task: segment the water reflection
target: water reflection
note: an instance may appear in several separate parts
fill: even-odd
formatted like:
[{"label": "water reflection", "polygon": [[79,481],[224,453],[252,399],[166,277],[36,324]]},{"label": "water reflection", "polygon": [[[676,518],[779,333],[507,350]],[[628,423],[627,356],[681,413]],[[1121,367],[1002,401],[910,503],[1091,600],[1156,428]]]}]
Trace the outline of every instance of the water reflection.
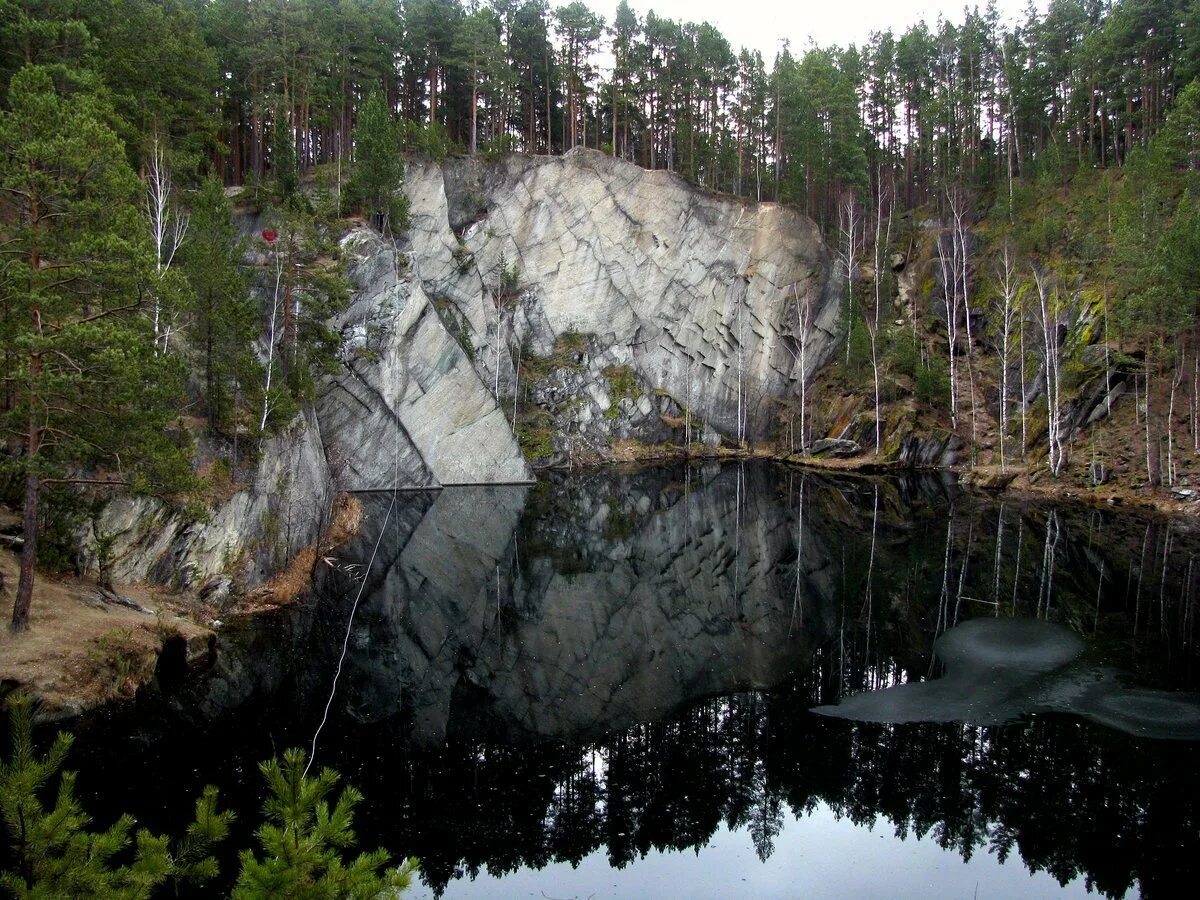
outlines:
[{"label": "water reflection", "polygon": [[[354,594],[364,587],[320,760],[340,768],[366,795],[360,835],[423,860],[424,878],[437,890],[460,876],[581,860],[599,850],[620,868],[662,850],[701,847],[721,828],[746,830],[761,859],[769,858],[786,823],[821,805],[855,822],[885,821],[895,840],[922,834],[966,858],[984,849],[1066,882],[1080,876],[1106,894],[1119,895],[1136,882],[1148,897],[1197,874],[1200,843],[1200,744],[1137,739],[1086,719],[1044,711],[1086,712],[1076,706],[1035,702],[1044,681],[1023,668],[981,715],[940,714],[942,725],[844,721],[808,711],[853,695],[933,679],[908,691],[970,682],[971,666],[954,662],[955,635],[1017,616],[1052,631],[1070,672],[1122,671],[1143,690],[1195,689],[1195,536],[1166,521],[969,499],[943,479],[884,481],[826,479],[756,464],[599,472],[545,481],[532,488],[463,488],[401,497],[380,536],[391,495],[365,497],[365,532],[319,575],[319,600],[225,637],[218,664],[206,677],[87,741],[92,771],[134,758],[146,776],[111,804],[135,809],[148,825],[173,814],[160,798],[187,783],[224,782],[252,819],[258,790],[252,762],[284,746],[307,743],[327,698]],[[703,893],[705,856],[699,855],[690,892]],[[379,556],[369,573],[362,567],[379,539]]]}]

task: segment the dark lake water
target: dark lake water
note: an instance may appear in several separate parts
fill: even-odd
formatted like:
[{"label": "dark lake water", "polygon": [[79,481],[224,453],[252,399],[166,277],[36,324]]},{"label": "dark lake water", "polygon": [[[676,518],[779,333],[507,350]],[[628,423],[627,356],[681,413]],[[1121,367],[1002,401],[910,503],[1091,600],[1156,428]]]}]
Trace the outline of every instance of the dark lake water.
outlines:
[{"label": "dark lake water", "polygon": [[255,762],[288,746],[310,745],[345,645],[345,657],[316,755],[365,793],[357,828],[363,844],[422,859],[421,897],[932,896],[944,897],[1171,896],[1200,879],[1200,718],[1195,640],[1200,539],[1171,521],[967,497],[945,479],[832,479],[761,464],[712,464],[553,476],[529,488],[454,488],[435,493],[364,495],[364,533],[320,571],[319,600],[222,633],[219,660],[208,673],[143,697],[135,711],[85,724],[75,757],[80,789],[100,818],[128,809],[153,828],[180,827],[200,786],[216,782],[240,815],[243,840],[263,799]]}]

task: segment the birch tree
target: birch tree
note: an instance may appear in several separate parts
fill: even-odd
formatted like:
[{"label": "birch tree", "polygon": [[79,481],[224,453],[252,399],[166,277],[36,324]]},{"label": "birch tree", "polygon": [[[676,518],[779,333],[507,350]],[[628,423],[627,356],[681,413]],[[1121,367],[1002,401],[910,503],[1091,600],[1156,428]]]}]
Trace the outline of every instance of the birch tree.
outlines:
[{"label": "birch tree", "polygon": [[948,191],[947,198],[952,218],[952,232],[954,269],[953,274],[955,281],[956,311],[961,308],[964,320],[966,337],[966,356],[970,405],[972,453],[974,453],[977,443],[976,385],[973,362],[974,358],[970,280],[970,248],[968,223],[969,199],[960,186]]},{"label": "birch tree", "polygon": [[1011,349],[1014,319],[1021,315],[1018,302],[1020,285],[1017,276],[1015,252],[1009,240],[1003,242],[996,278],[999,288],[998,328],[1000,339],[1000,401],[999,408],[1000,418],[999,451],[1001,471],[1005,470],[1007,459],[1006,439],[1009,432]]},{"label": "birch tree", "polygon": [[861,240],[861,214],[854,192],[846,189],[841,195],[838,204],[839,232],[839,262],[845,282],[846,302],[846,363],[850,362],[850,342],[854,311],[853,287],[858,247]]},{"label": "birch tree", "polygon": [[1061,371],[1061,348],[1059,338],[1059,303],[1057,286],[1052,284],[1049,275],[1036,265],[1031,267],[1038,297],[1039,324],[1042,338],[1043,364],[1047,413],[1048,462],[1052,474],[1056,477],[1061,473],[1066,457],[1062,434]]},{"label": "birch tree", "polygon": [[946,316],[951,418],[953,428],[958,429],[958,371],[957,362],[959,333],[958,328],[960,309],[958,287],[958,266],[955,254],[958,246],[957,242],[951,234],[948,248],[944,231],[937,239],[938,264],[941,277]]},{"label": "birch tree", "polygon": [[793,300],[795,304],[799,334],[797,339],[798,351],[794,351],[800,374],[800,444],[802,452],[807,446],[807,392],[808,370],[808,346],[813,314],[811,298],[801,299],[797,287],[792,285]]},{"label": "birch tree", "polygon": [[885,185],[880,167],[876,197],[874,246],[874,304],[870,315],[865,316],[864,320],[869,337],[874,390],[875,454],[879,455],[881,448],[881,405],[879,339],[882,309],[884,301],[882,273],[890,243],[894,203],[894,187],[890,182]]},{"label": "birch tree", "polygon": [[156,352],[166,352],[173,326],[164,307],[166,298],[173,288],[168,276],[177,253],[185,240],[189,225],[189,215],[178,207],[172,175],[167,162],[165,148],[156,133],[152,141],[151,153],[147,162],[145,212],[154,252],[155,282],[152,292],[152,328],[153,344]]}]

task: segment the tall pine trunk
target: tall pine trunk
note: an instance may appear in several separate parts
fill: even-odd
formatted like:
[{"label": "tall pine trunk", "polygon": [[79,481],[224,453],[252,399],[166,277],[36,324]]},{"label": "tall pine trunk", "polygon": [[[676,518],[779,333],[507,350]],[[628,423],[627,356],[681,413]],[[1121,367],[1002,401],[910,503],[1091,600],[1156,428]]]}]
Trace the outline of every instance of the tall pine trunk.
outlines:
[{"label": "tall pine trunk", "polygon": [[[14,632],[28,631],[34,581],[34,567],[36,559],[38,531],[38,511],[41,483],[32,466],[39,452],[41,440],[41,430],[35,421],[36,412],[31,411],[26,439],[26,460],[31,468],[26,474],[22,523],[23,544],[19,568],[19,580],[14,602],[11,627]],[[35,357],[30,362],[35,375],[41,362]]]}]

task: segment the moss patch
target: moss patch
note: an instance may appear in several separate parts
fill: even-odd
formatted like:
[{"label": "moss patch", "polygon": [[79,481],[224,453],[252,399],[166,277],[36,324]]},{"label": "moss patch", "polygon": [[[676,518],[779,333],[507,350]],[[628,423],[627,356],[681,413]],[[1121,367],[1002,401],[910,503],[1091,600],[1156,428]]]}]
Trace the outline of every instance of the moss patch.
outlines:
[{"label": "moss patch", "polygon": [[470,361],[474,362],[476,355],[474,346],[470,334],[470,326],[468,321],[448,299],[435,299],[433,304],[439,318],[447,330],[455,339]]},{"label": "moss patch", "polygon": [[554,420],[550,413],[537,407],[532,407],[522,412],[516,425],[516,434],[519,445],[526,459],[532,462],[548,458],[554,454]]},{"label": "moss patch", "polygon": [[605,368],[602,372],[610,384],[612,396],[615,400],[628,399],[636,400],[640,398],[642,391],[635,372],[629,365],[613,365]]}]

